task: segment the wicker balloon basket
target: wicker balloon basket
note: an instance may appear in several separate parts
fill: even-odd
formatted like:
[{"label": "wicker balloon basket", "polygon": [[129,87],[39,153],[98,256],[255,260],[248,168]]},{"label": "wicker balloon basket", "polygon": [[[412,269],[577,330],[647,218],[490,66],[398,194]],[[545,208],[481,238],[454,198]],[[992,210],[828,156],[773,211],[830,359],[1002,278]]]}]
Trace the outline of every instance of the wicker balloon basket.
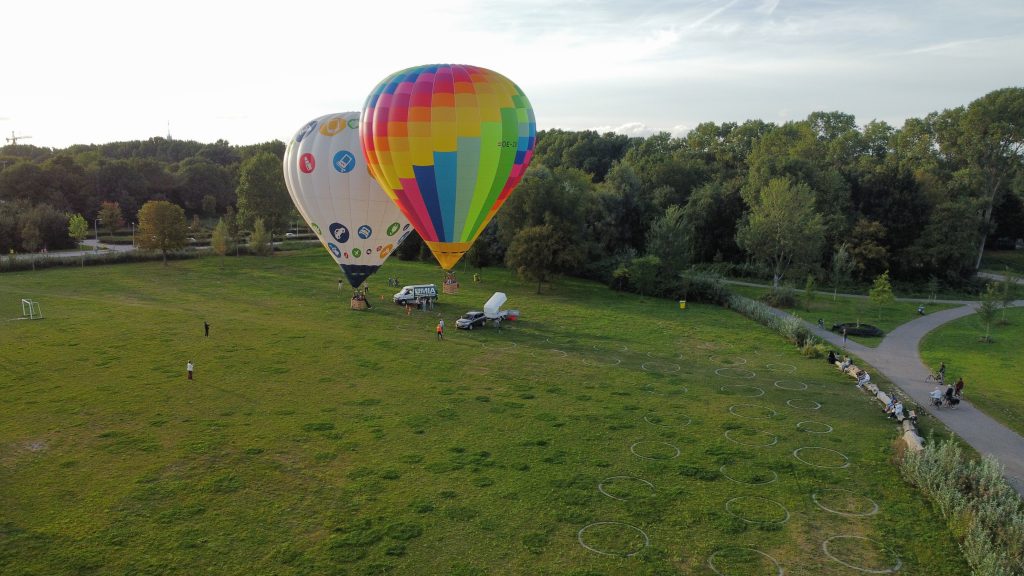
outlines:
[{"label": "wicker balloon basket", "polygon": [[350,302],[351,309],[356,310],[366,310],[368,307],[367,302],[363,299],[359,299],[353,298]]}]

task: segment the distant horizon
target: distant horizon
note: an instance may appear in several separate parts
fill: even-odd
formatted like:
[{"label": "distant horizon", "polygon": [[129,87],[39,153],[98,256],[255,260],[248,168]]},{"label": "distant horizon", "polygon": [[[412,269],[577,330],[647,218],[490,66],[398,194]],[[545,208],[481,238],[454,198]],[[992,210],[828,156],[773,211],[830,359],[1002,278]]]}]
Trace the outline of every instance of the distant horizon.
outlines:
[{"label": "distant horizon", "polygon": [[[613,133],[633,137],[648,137],[662,132],[666,132],[677,138],[684,138],[698,125],[705,122],[713,122],[717,125],[732,123],[739,125],[749,121],[762,121],[779,125],[795,121],[802,121],[815,112],[830,112],[851,113],[844,110],[821,110],[809,110],[807,114],[782,121],[773,121],[760,118],[748,118],[741,120],[701,121],[683,131],[661,130],[650,129],[645,126],[602,126],[586,128],[568,128],[556,126],[548,127],[538,125],[538,131],[562,130],[571,132],[594,131],[600,134]],[[242,147],[259,145],[279,141],[287,144],[293,134],[266,140],[246,142],[235,142],[223,137],[215,138],[211,140],[199,140],[192,138],[181,138],[173,135],[173,124],[169,133],[126,139],[103,142],[78,142],[62,146],[45,146],[32,143],[35,137],[23,135],[15,131],[19,145],[26,145],[57,150],[62,150],[77,146],[101,146],[126,142],[143,142],[158,138],[171,141],[193,142],[204,145],[210,145],[224,139],[228,145]],[[916,115],[908,116],[896,122],[880,119],[872,119],[864,122],[854,114],[858,129],[870,122],[881,120],[899,130],[909,118],[921,119],[931,113],[959,107],[965,107],[975,100],[992,91],[1016,86],[1002,86],[980,94],[968,101],[939,109],[926,111]],[[3,135],[4,142],[0,149],[10,145],[11,131]]]},{"label": "distant horizon", "polygon": [[906,120],[966,104],[996,89],[1021,85],[1024,70],[1024,4],[1017,0],[949,0],[928,4],[874,0],[845,4],[822,0],[716,0],[626,3],[521,0],[513,4],[486,0],[442,0],[429,4],[398,0],[388,6],[386,28],[369,3],[343,5],[317,0],[287,10],[261,5],[247,7],[243,19],[232,5],[184,0],[165,10],[144,10],[122,0],[101,0],[92,4],[70,3],[56,7],[16,2],[4,15],[17,24],[6,31],[6,44],[25,47],[32,55],[6,63],[4,100],[0,101],[0,134],[26,137],[22,143],[49,148],[166,138],[168,121],[172,139],[208,143],[221,139],[242,146],[290,138],[307,120],[329,113],[359,110],[374,85],[393,71],[429,62],[469,63],[498,71],[517,83],[532,101],[539,129],[587,130],[645,136],[664,131],[680,137],[701,122],[741,122],[752,119],[781,124],[821,110],[852,114],[861,125],[876,119],[900,128]]}]

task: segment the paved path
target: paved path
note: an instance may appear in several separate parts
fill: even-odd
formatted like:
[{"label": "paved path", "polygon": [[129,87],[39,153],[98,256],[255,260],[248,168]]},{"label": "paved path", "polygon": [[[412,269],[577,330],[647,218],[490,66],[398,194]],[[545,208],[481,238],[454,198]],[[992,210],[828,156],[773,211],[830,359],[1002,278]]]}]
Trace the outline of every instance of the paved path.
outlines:
[{"label": "paved path", "polygon": [[[870,348],[849,340],[846,347],[849,353],[864,360],[884,375],[921,407],[939,420],[982,454],[992,454],[1004,467],[1006,477],[1019,493],[1024,497],[1024,437],[978,410],[967,400],[962,401],[957,409],[932,409],[929,395],[935,385],[924,380],[932,372],[924,365],[919,355],[919,343],[927,333],[948,322],[977,312],[978,302],[970,302],[962,306],[928,314],[900,326],[889,333],[877,348]],[[813,324],[803,322],[814,334],[838,347],[842,346],[842,336],[820,328]],[[1024,306],[1024,300],[1017,300],[1013,306]],[[970,390],[964,395],[969,398]]]}]

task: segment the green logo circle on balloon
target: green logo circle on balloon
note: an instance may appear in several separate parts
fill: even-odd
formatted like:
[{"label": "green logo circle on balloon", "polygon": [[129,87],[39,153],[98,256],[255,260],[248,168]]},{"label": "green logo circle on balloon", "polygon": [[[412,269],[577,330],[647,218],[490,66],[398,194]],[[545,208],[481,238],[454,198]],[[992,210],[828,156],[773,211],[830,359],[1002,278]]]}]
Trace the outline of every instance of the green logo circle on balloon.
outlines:
[{"label": "green logo circle on balloon", "polygon": [[527,97],[515,83],[495,71],[470,65],[436,64],[404,69],[385,78],[372,90],[364,106],[359,135],[369,171],[414,227],[445,270],[450,270],[463,256],[521,180],[533,156],[536,140],[535,115]]}]

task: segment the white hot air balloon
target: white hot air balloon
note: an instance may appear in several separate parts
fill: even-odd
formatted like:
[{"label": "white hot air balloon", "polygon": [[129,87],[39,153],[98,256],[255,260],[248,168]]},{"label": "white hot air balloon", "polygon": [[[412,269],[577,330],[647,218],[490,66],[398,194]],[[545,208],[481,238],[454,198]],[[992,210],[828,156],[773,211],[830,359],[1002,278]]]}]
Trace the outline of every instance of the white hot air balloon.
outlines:
[{"label": "white hot air balloon", "polygon": [[322,116],[307,123],[290,140],[283,161],[284,176],[289,193],[297,209],[339,265],[350,285],[355,288],[376,271],[412,230],[410,223],[368,172],[359,137],[360,112],[347,112]]}]

